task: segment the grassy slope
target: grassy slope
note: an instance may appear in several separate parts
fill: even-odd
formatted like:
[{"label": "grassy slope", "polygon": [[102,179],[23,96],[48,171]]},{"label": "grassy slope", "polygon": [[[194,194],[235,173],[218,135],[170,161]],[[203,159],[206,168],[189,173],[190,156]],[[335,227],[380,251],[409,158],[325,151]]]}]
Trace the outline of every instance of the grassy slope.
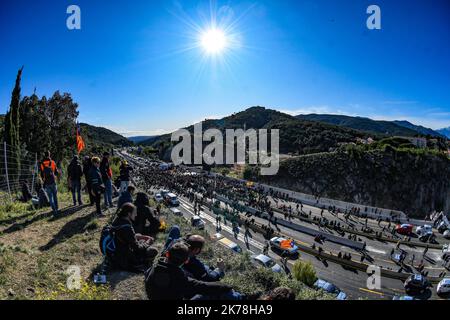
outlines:
[{"label": "grassy slope", "polygon": [[[132,274],[125,272],[116,272],[108,275],[109,285],[97,287],[88,281],[102,262],[102,258],[98,248],[98,241],[102,226],[106,224],[112,215],[112,211],[107,217],[99,219],[93,215],[93,207],[65,208],[61,217],[54,219],[47,210],[26,212],[21,205],[9,208],[8,216],[3,215],[0,219],[0,299],[146,299],[143,280],[143,275]],[[255,271],[250,263],[248,255],[238,255],[209,243],[202,254],[202,258],[208,263],[213,264],[219,257],[226,261],[227,275],[224,281],[233,285],[238,290],[245,293],[264,292],[283,284],[294,289],[299,299],[323,299],[331,297],[313,290],[294,280],[290,280],[285,276],[276,275],[264,270]],[[66,269],[73,265],[79,266],[84,284],[81,290],[68,290],[64,288],[67,278]],[[176,223],[182,227],[184,233],[193,231],[184,220],[171,216],[163,216],[169,225]],[[161,249],[165,235],[161,233],[155,245]],[[67,194],[61,196],[63,200],[62,208],[66,207],[70,202]]]}]

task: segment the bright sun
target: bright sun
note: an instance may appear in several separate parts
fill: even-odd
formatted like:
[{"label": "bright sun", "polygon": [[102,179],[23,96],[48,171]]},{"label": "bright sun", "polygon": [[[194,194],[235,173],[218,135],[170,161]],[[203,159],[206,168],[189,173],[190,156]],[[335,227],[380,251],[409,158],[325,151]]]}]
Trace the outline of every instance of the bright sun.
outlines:
[{"label": "bright sun", "polygon": [[226,48],[227,44],[227,38],[225,34],[222,30],[216,29],[211,29],[204,32],[201,37],[201,44],[205,51],[210,54],[217,54],[221,52]]}]

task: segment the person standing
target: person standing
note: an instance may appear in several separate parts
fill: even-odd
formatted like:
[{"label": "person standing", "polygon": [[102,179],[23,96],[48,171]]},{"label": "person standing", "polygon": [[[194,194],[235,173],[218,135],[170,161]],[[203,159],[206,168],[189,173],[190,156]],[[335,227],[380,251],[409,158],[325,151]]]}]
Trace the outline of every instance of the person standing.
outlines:
[{"label": "person standing", "polygon": [[125,160],[124,159],[120,167],[120,177],[119,175],[120,183],[120,194],[121,194],[126,191],[130,183],[130,171],[133,171],[133,167],[129,166],[127,161]]},{"label": "person standing", "polygon": [[90,206],[92,206],[95,204],[95,200],[93,194],[92,195],[92,190],[90,178],[90,171],[92,167],[91,158],[88,156],[87,155],[84,159],[83,164],[83,173],[85,177],[86,183],[86,190],[89,196],[90,202]]},{"label": "person standing", "polygon": [[47,155],[41,163],[40,170],[44,188],[48,196],[51,207],[55,216],[58,214],[58,208],[57,187],[57,177],[59,177],[59,172],[56,165],[55,161],[52,160],[50,151],[48,150]]},{"label": "person standing", "polygon": [[91,161],[92,162],[92,166],[89,173],[89,177],[91,184],[91,193],[96,206],[96,213],[100,216],[104,215],[102,213],[100,204],[101,200],[101,195],[105,190],[105,188],[102,183],[103,182],[102,177],[100,171],[100,159],[97,157],[93,157]]},{"label": "person standing", "polygon": [[78,204],[81,205],[83,204],[81,196],[81,178],[83,174],[83,170],[78,157],[79,156],[75,155],[72,160],[68,167],[68,175],[69,185],[71,188],[72,195],[73,201],[74,206],[76,206],[78,199]]},{"label": "person standing", "polygon": [[103,158],[100,165],[100,171],[104,187],[105,187],[104,197],[105,203],[105,207],[107,208],[111,208],[113,207],[112,198],[112,171],[110,165],[109,158],[110,154],[106,151],[103,155]]},{"label": "person standing", "polygon": [[427,253],[429,249],[429,247],[427,244],[424,250],[423,255],[424,257]]}]

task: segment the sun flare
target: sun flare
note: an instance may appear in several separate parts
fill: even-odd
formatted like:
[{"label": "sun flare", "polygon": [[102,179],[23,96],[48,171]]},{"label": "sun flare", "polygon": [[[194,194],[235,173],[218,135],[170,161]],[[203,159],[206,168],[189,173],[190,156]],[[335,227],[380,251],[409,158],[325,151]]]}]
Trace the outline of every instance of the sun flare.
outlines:
[{"label": "sun flare", "polygon": [[218,54],[222,52],[227,46],[227,36],[222,30],[213,28],[206,31],[201,35],[201,45],[205,51],[209,54]]}]

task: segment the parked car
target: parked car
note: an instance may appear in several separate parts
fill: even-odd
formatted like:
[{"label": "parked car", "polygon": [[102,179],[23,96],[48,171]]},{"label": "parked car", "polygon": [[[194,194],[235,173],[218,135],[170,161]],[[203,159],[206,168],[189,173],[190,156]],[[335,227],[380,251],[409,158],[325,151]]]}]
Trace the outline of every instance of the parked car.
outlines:
[{"label": "parked car", "polygon": [[165,201],[168,206],[172,206],[174,207],[179,206],[179,201],[176,195],[172,193],[167,193],[165,197]]},{"label": "parked car", "polygon": [[409,224],[401,224],[396,226],[395,230],[398,234],[405,235],[410,235],[412,233],[413,229],[413,225]]},{"label": "parked car", "polygon": [[448,228],[449,230],[449,225],[445,222],[447,221],[442,221],[438,224],[437,229],[439,233],[444,233]]},{"label": "parked car", "polygon": [[205,222],[198,216],[193,216],[191,219],[191,225],[195,228],[200,230],[204,230],[205,226]]},{"label": "parked car", "polygon": [[450,239],[450,229],[446,229],[448,230],[444,231],[443,235],[445,239]]},{"label": "parked car", "polygon": [[170,194],[170,191],[165,189],[161,189],[163,190],[159,190],[161,191],[159,192],[164,199],[169,192]]},{"label": "parked car", "polygon": [[438,296],[450,296],[450,278],[443,278],[438,284],[436,288],[436,292]]},{"label": "parked car", "polygon": [[253,255],[251,258],[253,263],[258,266],[270,269],[274,272],[278,273],[282,272],[282,270],[281,266],[276,263],[273,259],[263,254],[258,254],[260,255]]},{"label": "parked car", "polygon": [[399,249],[393,251],[390,257],[391,257],[391,260],[398,264],[405,260],[406,256],[407,256],[407,252],[403,250]]},{"label": "parked car", "polygon": [[177,216],[181,216],[183,215],[181,211],[179,209],[175,208],[170,208],[170,210],[173,214]]},{"label": "parked car", "polygon": [[270,240],[270,245],[272,250],[280,252],[283,254],[294,255],[298,253],[298,246],[296,245],[295,244],[293,240],[286,239],[286,238],[279,237],[275,237],[271,239]]},{"label": "parked car", "polygon": [[320,289],[323,290],[328,293],[335,295],[337,300],[345,300],[347,299],[347,295],[336,286],[333,284],[324,280],[320,279],[319,279],[315,282],[314,286],[316,289]]},{"label": "parked car", "polygon": [[411,300],[415,300],[417,299],[411,296],[405,295],[401,296],[395,295],[397,296],[394,296],[392,300],[407,300],[407,301]]},{"label": "parked car", "polygon": [[416,227],[416,234],[420,236],[423,235],[427,234],[431,232],[432,234],[432,226],[430,225],[422,225],[424,226],[420,226]]},{"label": "parked car", "polygon": [[412,296],[421,294],[425,292],[430,285],[429,281],[423,275],[419,274],[415,274],[413,275],[412,275],[405,281],[404,286],[407,295],[412,295]]},{"label": "parked car", "polygon": [[163,198],[161,194],[160,193],[156,193],[158,194],[155,194],[154,198],[157,203],[159,203],[163,202],[164,199]]},{"label": "parked car", "polygon": [[443,278],[445,279],[441,280],[437,286],[437,294],[440,295],[449,295],[450,293],[450,278]]},{"label": "parked car", "polygon": [[235,243],[230,240],[226,238],[221,238],[218,242],[222,245],[226,247],[227,248],[231,249],[233,252],[237,253],[241,253],[242,251],[241,247]]},{"label": "parked car", "polygon": [[418,239],[422,242],[426,242],[430,241],[431,243],[431,241],[434,237],[434,235],[432,231],[422,231],[422,233],[419,237]]}]

